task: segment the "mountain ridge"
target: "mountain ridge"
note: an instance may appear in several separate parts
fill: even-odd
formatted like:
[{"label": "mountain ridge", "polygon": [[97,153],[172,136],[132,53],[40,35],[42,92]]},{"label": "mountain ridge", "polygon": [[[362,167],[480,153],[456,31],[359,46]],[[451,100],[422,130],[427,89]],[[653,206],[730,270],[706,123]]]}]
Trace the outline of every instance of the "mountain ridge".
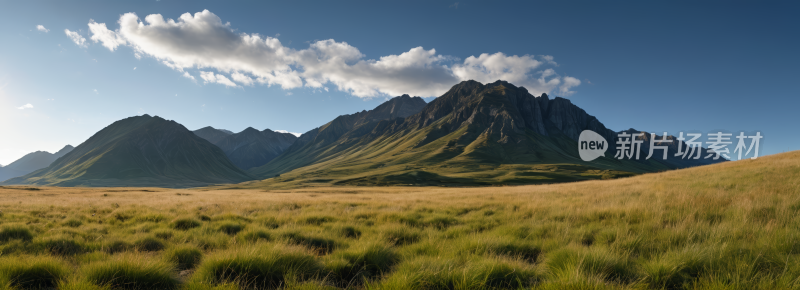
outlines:
[{"label": "mountain ridge", "polygon": [[236,183],[254,179],[233,165],[219,148],[196,135],[176,122],[146,115],[126,118],[115,122],[101,130],[84,142],[49,166],[24,176],[7,180],[1,184],[24,184],[66,186],[140,186],[185,187],[201,186],[218,183]]},{"label": "mountain ridge", "polygon": [[218,146],[235,165],[244,170],[264,165],[279,155],[296,141],[297,137],[290,133],[283,133],[277,132],[267,129],[260,131],[251,127],[249,127],[241,132],[229,135],[213,144]]},{"label": "mountain ridge", "polygon": [[4,181],[8,179],[25,175],[48,166],[64,155],[70,152],[74,147],[70,145],[67,145],[55,153],[51,153],[44,151],[37,151],[27,154],[19,159],[5,166],[0,167],[0,182]]},{"label": "mountain ridge", "polygon": [[[602,135],[613,145],[617,133],[607,128],[595,117],[563,98],[550,99],[545,93],[539,97],[531,96],[524,87],[517,87],[502,80],[485,85],[474,81],[465,81],[454,86],[446,93],[430,102],[418,112],[405,118],[386,119],[362,122],[332,136],[337,138],[320,139],[318,132],[313,141],[306,138],[269,163],[249,171],[260,178],[281,177],[265,180],[262,184],[277,185],[301,181],[320,180],[331,183],[356,185],[379,184],[476,185],[542,183],[585,180],[668,170],[687,165],[655,160],[620,160],[613,158],[614,152],[606,152],[606,157],[589,163],[581,160],[577,151],[577,138],[583,130],[592,130]],[[561,168],[552,169],[558,174],[544,173],[542,169],[554,164]],[[328,126],[336,124],[335,119]]]}]

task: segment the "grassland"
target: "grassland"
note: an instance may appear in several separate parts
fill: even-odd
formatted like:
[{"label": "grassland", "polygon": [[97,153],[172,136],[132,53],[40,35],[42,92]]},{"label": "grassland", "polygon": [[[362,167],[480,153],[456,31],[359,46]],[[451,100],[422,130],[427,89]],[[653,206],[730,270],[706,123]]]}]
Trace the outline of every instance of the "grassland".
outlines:
[{"label": "grassland", "polygon": [[800,151],[761,158],[619,179],[547,185],[469,188],[408,187],[315,187],[289,190],[202,188],[195,189],[0,187],[0,289],[254,289],[271,288],[296,289],[800,289]]}]

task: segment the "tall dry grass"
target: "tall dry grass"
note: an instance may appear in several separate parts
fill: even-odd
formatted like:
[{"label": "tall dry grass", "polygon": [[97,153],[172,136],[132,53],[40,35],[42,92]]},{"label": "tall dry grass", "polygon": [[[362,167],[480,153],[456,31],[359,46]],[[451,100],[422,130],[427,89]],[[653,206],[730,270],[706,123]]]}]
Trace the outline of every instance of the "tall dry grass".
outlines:
[{"label": "tall dry grass", "polygon": [[297,289],[523,289],[792,289],[800,287],[800,151],[762,158],[614,180],[536,186],[469,188],[371,187],[313,187],[274,191],[266,188],[234,189],[250,185],[191,189],[131,188],[0,188],[0,255],[5,270],[0,271],[0,288],[15,289],[56,285],[61,289],[150,289],[249,289],[272,288]]}]

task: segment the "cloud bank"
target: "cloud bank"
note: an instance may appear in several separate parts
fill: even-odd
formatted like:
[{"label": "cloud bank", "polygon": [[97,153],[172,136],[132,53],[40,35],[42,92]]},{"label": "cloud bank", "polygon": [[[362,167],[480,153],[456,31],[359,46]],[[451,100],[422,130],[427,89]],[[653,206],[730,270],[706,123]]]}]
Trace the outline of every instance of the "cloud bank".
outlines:
[{"label": "cloud bank", "polygon": [[[185,70],[197,69],[204,83],[218,83],[229,87],[250,86],[257,84],[270,86],[275,85],[288,89],[305,87],[328,91],[327,84],[359,97],[394,96],[405,94],[427,97],[441,95],[460,81],[473,80],[485,83],[503,80],[525,87],[534,95],[554,92],[563,96],[574,94],[573,88],[581,84],[579,79],[567,76],[561,76],[547,66],[557,66],[552,56],[508,55],[501,52],[471,56],[462,61],[455,57],[438,54],[435,49],[413,48],[398,55],[383,56],[378,59],[369,59],[356,48],[345,42],[338,42],[332,39],[313,42],[305,49],[297,50],[285,46],[275,37],[237,32],[209,10],[193,14],[185,13],[177,19],[166,19],[159,14],[147,15],[143,21],[134,13],[126,13],[118,19],[119,28],[112,31],[104,23],[88,22],[91,40],[113,51],[122,46],[131,46],[136,57],[148,56],[194,80]],[[64,30],[76,44],[83,46],[85,40],[76,33]]]}]

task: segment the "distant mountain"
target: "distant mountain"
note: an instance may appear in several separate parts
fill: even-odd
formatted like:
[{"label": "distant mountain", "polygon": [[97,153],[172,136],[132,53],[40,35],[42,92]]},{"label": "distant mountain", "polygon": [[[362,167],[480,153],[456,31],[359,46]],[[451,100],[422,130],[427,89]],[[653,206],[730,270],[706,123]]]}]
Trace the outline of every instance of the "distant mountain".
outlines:
[{"label": "distant mountain", "polygon": [[268,177],[275,174],[315,163],[320,149],[332,144],[348,133],[366,124],[399,118],[404,118],[417,113],[426,106],[426,102],[420,97],[411,97],[407,94],[388,100],[372,110],[359,112],[354,114],[339,116],[332,121],[320,127],[311,130],[301,135],[283,154],[273,161],[271,166],[264,166],[252,169],[252,173],[258,176]]},{"label": "distant mountain", "polygon": [[[523,88],[501,81],[486,85],[473,81],[465,81],[453,87],[446,93],[426,105],[411,101],[407,96],[396,98],[383,104],[374,110],[339,117],[327,124],[305,134],[283,154],[267,164],[249,171],[260,178],[279,177],[266,180],[253,186],[308,183],[319,183],[361,185],[392,185],[407,184],[430,185],[477,185],[547,183],[616,177],[712,163],[717,161],[674,160],[664,161],[654,158],[643,160],[619,160],[614,158],[615,148],[609,148],[605,157],[586,163],[579,158],[577,139],[583,130],[592,130],[602,135],[614,147],[616,132],[606,128],[600,121],[566,99],[560,98],[551,99],[545,94],[537,98]],[[411,109],[394,116],[380,116],[398,101],[411,104]],[[377,114],[373,119],[364,116]]]},{"label": "distant mountain", "polygon": [[38,151],[28,154],[8,165],[0,168],[0,181],[2,181],[27,174],[39,169],[45,168],[62,156],[73,150],[75,148],[71,145],[67,145],[54,154],[44,151]]},{"label": "distant mountain", "polygon": [[233,134],[232,132],[227,130],[221,129],[216,129],[210,126],[209,126],[193,131],[195,135],[207,140],[213,144],[215,144],[220,141],[226,137]]},{"label": "distant mountain", "polygon": [[23,184],[65,186],[148,186],[171,187],[190,187],[221,183],[236,183],[254,179],[235,166],[218,147],[199,137],[178,123],[158,117],[144,115],[124,119],[116,122],[103,129],[49,166],[24,176],[4,181],[2,185]]},{"label": "distant mountain", "polygon": [[248,169],[264,165],[279,155],[294,143],[297,137],[289,133],[281,133],[266,129],[263,131],[259,131],[249,126],[248,128],[238,133],[229,135],[222,139],[213,143],[221,148],[231,161],[237,166],[242,169]]}]

